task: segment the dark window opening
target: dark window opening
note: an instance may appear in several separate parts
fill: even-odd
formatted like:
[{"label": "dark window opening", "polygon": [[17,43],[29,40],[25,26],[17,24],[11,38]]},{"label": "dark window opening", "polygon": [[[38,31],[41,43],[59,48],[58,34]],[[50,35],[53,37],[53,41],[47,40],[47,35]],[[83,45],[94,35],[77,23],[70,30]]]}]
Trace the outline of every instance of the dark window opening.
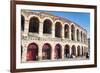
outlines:
[{"label": "dark window opening", "polygon": [[71,27],[71,36],[72,40],[75,40],[75,28],[73,24]]},{"label": "dark window opening", "polygon": [[33,61],[38,60],[38,46],[34,43],[30,43],[32,44],[29,44],[27,51],[27,61]]},{"label": "dark window opening", "polygon": [[57,22],[55,25],[55,37],[57,37],[61,38],[62,37],[62,33],[61,30],[62,32],[62,27],[60,22]]},{"label": "dark window opening", "polygon": [[64,51],[64,55],[66,58],[70,58],[70,49],[69,45],[65,45]]},{"label": "dark window opening", "polygon": [[24,26],[25,20],[23,15],[21,15],[21,30],[24,31]]},{"label": "dark window opening", "polygon": [[43,24],[43,33],[51,34],[52,26],[52,22],[50,20],[46,19]]},{"label": "dark window opening", "polygon": [[31,32],[38,33],[39,31],[39,22],[38,18],[34,17],[33,16],[30,20],[29,25],[29,32]]},{"label": "dark window opening", "polygon": [[43,45],[42,52],[42,58],[43,60],[50,59],[51,59],[51,46],[50,45],[46,43],[46,44]]},{"label": "dark window opening", "polygon": [[67,25],[65,25],[64,30],[64,34],[65,38],[69,38],[69,26]]},{"label": "dark window opening", "polygon": [[62,54],[61,51],[62,53],[62,48],[60,44],[57,44],[55,47],[55,59],[61,59],[62,58]]}]

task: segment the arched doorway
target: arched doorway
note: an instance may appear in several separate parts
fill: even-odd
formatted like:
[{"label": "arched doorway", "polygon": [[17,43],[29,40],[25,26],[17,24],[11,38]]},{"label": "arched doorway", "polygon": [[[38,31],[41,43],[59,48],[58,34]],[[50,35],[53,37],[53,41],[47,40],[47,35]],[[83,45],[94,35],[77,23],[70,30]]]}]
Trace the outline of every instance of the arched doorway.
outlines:
[{"label": "arched doorway", "polygon": [[51,49],[52,49],[50,44],[47,43],[43,45],[42,52],[42,58],[43,60],[50,59],[51,59]]},{"label": "arched doorway", "polygon": [[40,32],[39,31],[39,19],[36,17],[32,17],[31,19],[30,17],[29,26],[29,32],[36,33]]},{"label": "arched doorway", "polygon": [[65,45],[64,52],[64,54],[65,58],[69,58],[70,56],[70,46],[69,45]]},{"label": "arched doorway", "polygon": [[84,54],[84,49],[82,45],[82,57]]},{"label": "arched doorway", "polygon": [[77,41],[79,41],[79,30],[77,28]]},{"label": "arched doorway", "polygon": [[76,55],[76,48],[74,44],[71,49],[72,50],[72,54],[71,54],[74,58]]},{"label": "arched doorway", "polygon": [[60,22],[56,22],[55,27],[55,37],[61,38],[62,37],[61,33],[62,34],[61,30],[62,32],[62,26]]},{"label": "arched doorway", "polygon": [[43,33],[50,34],[51,34],[52,26],[52,22],[48,19],[46,19],[43,24]]},{"label": "arched doorway", "polygon": [[38,60],[38,48],[37,44],[33,43],[32,43],[28,45],[27,52],[27,61],[33,61]]},{"label": "arched doorway", "polygon": [[21,30],[24,31],[24,27],[25,19],[23,15],[21,15]]},{"label": "arched doorway", "polygon": [[62,53],[62,48],[60,44],[56,44],[55,49],[55,59],[61,59],[62,58],[62,54],[61,51]]},{"label": "arched doorway", "polygon": [[69,26],[66,24],[64,28],[64,34],[65,38],[69,38]]},{"label": "arched doorway", "polygon": [[80,56],[80,46],[78,46],[77,49],[77,56]]},{"label": "arched doorway", "polygon": [[74,40],[75,40],[75,29],[74,25],[71,25],[71,39]]}]

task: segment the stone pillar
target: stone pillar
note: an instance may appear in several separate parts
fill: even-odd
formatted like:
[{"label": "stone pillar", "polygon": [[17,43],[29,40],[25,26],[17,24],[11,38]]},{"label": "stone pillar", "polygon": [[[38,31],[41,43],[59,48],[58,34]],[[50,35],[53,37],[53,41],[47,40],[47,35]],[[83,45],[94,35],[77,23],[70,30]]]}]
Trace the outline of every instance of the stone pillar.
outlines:
[{"label": "stone pillar", "polygon": [[76,42],[77,40],[77,36],[76,32],[77,34],[76,29],[75,27],[75,36],[74,37]]},{"label": "stone pillar", "polygon": [[55,25],[53,23],[52,28],[52,38],[55,38]]},{"label": "stone pillar", "polygon": [[43,35],[43,22],[40,22],[39,25],[39,36],[42,37]]},{"label": "stone pillar", "polygon": [[52,45],[51,57],[52,60],[56,59],[55,58],[55,47],[56,46]]},{"label": "stone pillar", "polygon": [[69,38],[71,41],[71,26],[69,26]]},{"label": "stone pillar", "polygon": [[28,35],[29,29],[29,20],[27,19],[25,20],[24,29],[24,34],[22,35],[27,36]]},{"label": "stone pillar", "polygon": [[64,39],[64,25],[62,25],[62,39]]},{"label": "stone pillar", "polygon": [[22,57],[22,62],[26,62],[27,60],[27,46],[24,42],[23,46],[23,50]]},{"label": "stone pillar", "polygon": [[79,30],[79,40],[81,43],[81,32]]},{"label": "stone pillar", "polygon": [[78,54],[77,50],[77,46],[76,48],[76,58]]},{"label": "stone pillar", "polygon": [[72,53],[72,48],[70,47],[69,51],[70,49],[70,56]]},{"label": "stone pillar", "polygon": [[62,45],[62,59],[64,59],[64,45]]},{"label": "stone pillar", "polygon": [[43,60],[42,59],[42,45],[40,45],[38,49],[38,53],[39,61]]},{"label": "stone pillar", "polygon": [[80,47],[80,54],[82,57],[82,47]]}]

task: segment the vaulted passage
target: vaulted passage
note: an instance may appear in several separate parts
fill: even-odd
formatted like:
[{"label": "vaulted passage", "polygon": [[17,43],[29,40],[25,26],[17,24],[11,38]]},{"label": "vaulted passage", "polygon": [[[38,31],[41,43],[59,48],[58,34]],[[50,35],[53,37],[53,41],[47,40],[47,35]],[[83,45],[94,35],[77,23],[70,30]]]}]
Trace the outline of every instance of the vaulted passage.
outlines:
[{"label": "vaulted passage", "polygon": [[33,43],[29,44],[29,45],[27,49],[27,61],[31,61],[38,60],[38,48],[37,44]]},{"label": "vaulted passage", "polygon": [[71,25],[71,39],[74,40],[75,40],[75,29],[74,25]]},{"label": "vaulted passage", "polygon": [[70,46],[69,45],[65,45],[64,52],[64,54],[65,58],[69,58],[70,56]]},{"label": "vaulted passage", "polygon": [[69,26],[66,24],[64,28],[64,34],[65,38],[69,38]]},{"label": "vaulted passage", "polygon": [[43,60],[50,59],[51,59],[51,49],[52,49],[50,44],[47,43],[43,45],[42,52],[42,58]]},{"label": "vaulted passage", "polygon": [[77,28],[77,41],[79,41],[79,30]]},{"label": "vaulted passage", "polygon": [[61,51],[62,53],[62,48],[60,44],[56,44],[55,49],[55,59],[61,59],[61,55],[62,57],[61,53],[62,55]]},{"label": "vaulted passage", "polygon": [[24,27],[25,19],[23,15],[21,15],[21,30],[24,31]]},{"label": "vaulted passage", "polygon": [[78,46],[77,49],[77,56],[80,56],[80,46]]},{"label": "vaulted passage", "polygon": [[71,50],[72,54],[70,55],[75,56],[76,56],[76,48],[74,44],[71,49],[72,51]]},{"label": "vaulted passage", "polygon": [[52,22],[48,19],[46,19],[43,24],[43,33],[51,34],[52,26]]},{"label": "vaulted passage", "polygon": [[38,33],[39,31],[39,19],[36,17],[32,17],[29,22],[29,32]]},{"label": "vaulted passage", "polygon": [[61,38],[62,36],[61,37],[62,32],[60,31],[62,31],[62,27],[60,22],[56,22],[55,27],[55,37],[57,37]]}]

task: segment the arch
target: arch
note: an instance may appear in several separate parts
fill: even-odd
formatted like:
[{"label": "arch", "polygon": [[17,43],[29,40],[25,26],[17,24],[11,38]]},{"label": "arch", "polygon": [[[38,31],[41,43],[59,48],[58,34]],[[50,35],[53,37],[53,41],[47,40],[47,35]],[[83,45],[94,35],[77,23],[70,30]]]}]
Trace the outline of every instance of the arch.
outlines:
[{"label": "arch", "polygon": [[64,28],[64,34],[65,38],[69,38],[69,26],[66,24]]},{"label": "arch", "polygon": [[71,39],[74,40],[75,40],[75,26],[73,25],[71,25]]},{"label": "arch", "polygon": [[51,34],[52,28],[52,24],[51,20],[47,19],[45,19],[43,23],[43,33]]},{"label": "arch", "polygon": [[84,49],[82,45],[82,57],[84,54]]},{"label": "arch", "polygon": [[62,52],[61,54],[62,50],[62,46],[60,44],[56,44],[55,47],[55,59],[61,59],[62,57]]},{"label": "arch", "polygon": [[78,46],[77,49],[77,56],[80,56],[80,46]]},{"label": "arch", "polygon": [[23,15],[21,15],[21,31],[25,31],[24,30],[25,19]]},{"label": "arch", "polygon": [[71,57],[70,56],[70,46],[69,45],[65,45],[64,50],[64,56],[67,58]]},{"label": "arch", "polygon": [[79,30],[77,28],[77,41],[79,41]]},{"label": "arch", "polygon": [[30,43],[27,48],[27,61],[33,61],[38,60],[38,45],[35,43]]},{"label": "arch", "polygon": [[74,44],[71,49],[72,53],[71,54],[72,56],[76,56],[76,48]]},{"label": "arch", "polygon": [[60,22],[56,22],[55,25],[55,37],[61,38],[62,36],[62,26]]},{"label": "arch", "polygon": [[42,58],[43,60],[47,59],[51,59],[51,51],[52,49],[50,44],[49,43],[45,43],[42,48]]},{"label": "arch", "polygon": [[29,32],[35,33],[39,33],[39,19],[36,17],[31,17],[29,23]]}]

